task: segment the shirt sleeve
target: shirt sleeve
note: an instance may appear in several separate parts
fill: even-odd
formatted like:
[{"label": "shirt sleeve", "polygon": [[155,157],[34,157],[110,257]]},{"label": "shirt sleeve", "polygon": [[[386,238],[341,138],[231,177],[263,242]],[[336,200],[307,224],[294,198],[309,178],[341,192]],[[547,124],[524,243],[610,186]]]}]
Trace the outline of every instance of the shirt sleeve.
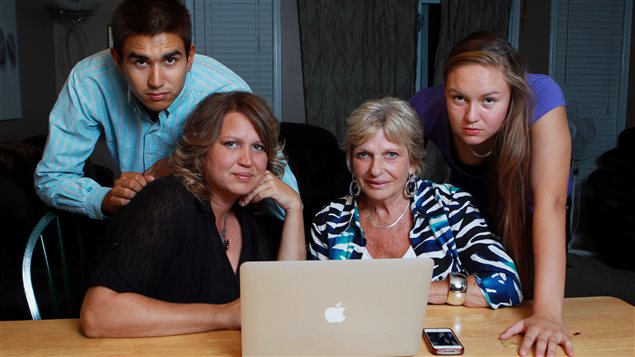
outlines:
[{"label": "shirt sleeve", "polygon": [[447,108],[445,103],[444,90],[444,86],[436,86],[434,87],[424,88],[410,98],[409,103],[411,106],[417,113],[423,125],[426,139],[430,139],[436,142],[436,139],[432,133],[439,131],[436,128],[440,122],[447,122],[448,120]]},{"label": "shirt sleeve", "polygon": [[42,159],[36,167],[34,178],[36,191],[41,199],[47,204],[56,208],[98,219],[104,219],[101,209],[101,202],[110,189],[101,186],[92,179],[84,177],[83,167],[87,159],[93,151],[97,141],[101,134],[101,126],[94,118],[92,113],[94,106],[91,102],[89,97],[91,90],[86,82],[80,79],[74,70],[64,86],[50,114],[48,139],[44,151]]},{"label": "shirt sleeve", "polygon": [[475,276],[477,283],[490,307],[494,309],[504,306],[516,306],[522,301],[522,290],[516,266],[495,235],[490,232],[486,223],[475,206],[470,203],[471,196],[467,192],[458,189],[454,192],[452,205],[449,211],[450,222],[455,238],[456,247],[461,263],[468,274]]},{"label": "shirt sleeve", "polygon": [[535,101],[534,114],[532,124],[538,121],[543,116],[550,111],[561,106],[566,106],[566,103],[564,95],[558,84],[549,76],[542,74],[527,74],[526,78],[534,94]]}]

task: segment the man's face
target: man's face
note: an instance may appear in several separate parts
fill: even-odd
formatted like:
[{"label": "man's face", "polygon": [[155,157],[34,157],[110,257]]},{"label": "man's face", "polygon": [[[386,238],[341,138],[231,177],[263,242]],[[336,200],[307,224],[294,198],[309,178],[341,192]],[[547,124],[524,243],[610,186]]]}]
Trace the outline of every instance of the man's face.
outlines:
[{"label": "man's face", "polygon": [[168,108],[183,89],[187,73],[191,68],[195,51],[193,45],[186,51],[183,41],[178,35],[171,33],[162,33],[155,36],[133,35],[127,38],[123,45],[121,55],[113,48],[111,53],[117,65],[125,77],[136,97],[149,110],[156,113]]}]

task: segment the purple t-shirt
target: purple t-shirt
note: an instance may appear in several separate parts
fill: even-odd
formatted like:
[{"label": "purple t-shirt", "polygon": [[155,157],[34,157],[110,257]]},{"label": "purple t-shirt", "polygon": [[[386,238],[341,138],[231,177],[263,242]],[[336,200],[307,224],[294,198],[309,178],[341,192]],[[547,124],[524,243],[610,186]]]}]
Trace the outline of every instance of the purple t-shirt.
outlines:
[{"label": "purple t-shirt", "polygon": [[[487,218],[488,212],[486,176],[486,168],[482,166],[471,166],[458,162],[451,144],[451,134],[443,85],[424,89],[415,94],[410,100],[411,106],[415,109],[422,121],[426,138],[434,143],[440,150],[446,163],[450,169],[450,183],[471,193],[474,197],[474,202]],[[527,74],[526,79],[535,96],[534,114],[529,125],[532,125],[544,115],[553,109],[560,106],[566,106],[564,95],[556,82],[547,75],[537,74]],[[571,176],[570,176],[568,193],[571,194]]]}]

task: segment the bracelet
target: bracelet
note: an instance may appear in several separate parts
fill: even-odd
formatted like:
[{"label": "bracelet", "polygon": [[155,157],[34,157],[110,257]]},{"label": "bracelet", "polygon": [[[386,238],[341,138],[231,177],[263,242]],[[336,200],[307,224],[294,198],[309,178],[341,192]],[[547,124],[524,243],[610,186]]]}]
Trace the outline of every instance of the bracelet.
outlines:
[{"label": "bracelet", "polygon": [[467,276],[462,273],[456,273],[454,272],[449,274],[449,291],[447,301],[448,304],[455,305],[462,305],[466,301],[467,297],[466,290],[467,292]]}]

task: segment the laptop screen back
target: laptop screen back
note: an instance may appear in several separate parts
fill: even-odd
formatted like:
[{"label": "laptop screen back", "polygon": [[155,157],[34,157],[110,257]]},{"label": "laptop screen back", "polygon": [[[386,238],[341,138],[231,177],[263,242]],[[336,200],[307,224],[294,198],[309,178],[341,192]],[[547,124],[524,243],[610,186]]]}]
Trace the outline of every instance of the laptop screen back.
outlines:
[{"label": "laptop screen back", "polygon": [[413,259],[388,259],[368,260],[249,262],[242,264],[240,269],[241,287],[242,351],[244,356],[285,355],[366,355],[383,356],[414,355],[420,350],[421,337],[433,267],[432,260],[425,258]]}]

